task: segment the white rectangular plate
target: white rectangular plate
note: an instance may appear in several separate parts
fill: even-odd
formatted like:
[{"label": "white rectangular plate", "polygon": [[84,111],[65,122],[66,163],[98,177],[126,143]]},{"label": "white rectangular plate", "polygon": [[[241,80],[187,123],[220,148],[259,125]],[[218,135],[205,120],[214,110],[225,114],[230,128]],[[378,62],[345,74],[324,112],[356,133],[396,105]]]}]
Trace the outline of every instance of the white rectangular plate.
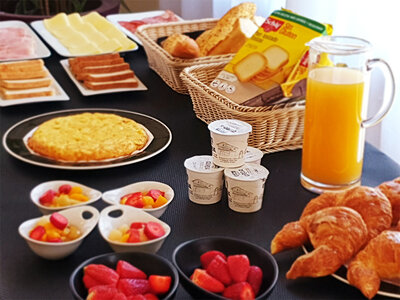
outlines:
[{"label": "white rectangular plate", "polygon": [[24,98],[18,99],[13,99],[7,100],[3,99],[0,94],[0,107],[10,106],[14,105],[25,104],[40,102],[62,101],[66,101],[70,99],[69,97],[55,79],[49,71],[49,76],[52,80],[52,84],[51,86],[55,91],[55,95],[51,96],[35,97]]},{"label": "white rectangular plate", "polygon": [[102,94],[113,93],[117,92],[134,91],[142,91],[147,90],[147,88],[139,79],[135,74],[135,76],[139,83],[138,87],[134,88],[121,88],[113,89],[95,90],[91,90],[86,88],[82,83],[77,80],[70,70],[69,65],[68,59],[65,59],[60,61],[60,63],[71,79],[80,91],[84,96],[88,96]]},{"label": "white rectangular plate", "polygon": [[26,58],[0,60],[1,61],[12,61],[28,59],[36,59],[48,57],[52,54],[51,53],[50,51],[35,33],[27,24],[21,21],[0,21],[0,28],[14,27],[19,28],[25,28],[34,39],[35,41],[36,46],[35,51],[35,55],[31,57],[24,57]]},{"label": "white rectangular plate", "polygon": [[[44,25],[44,24],[43,20],[37,20],[39,21],[34,21],[30,24],[43,39],[60,55],[66,57],[75,57],[80,55],[75,55],[70,53],[70,52],[65,46],[60,43],[58,39],[49,32]],[[134,51],[138,49],[138,48],[137,44],[136,47],[132,49],[124,51],[119,51],[120,53]]]},{"label": "white rectangular plate", "polygon": [[[155,11],[151,11],[136,13],[114,14],[108,15],[106,18],[115,25],[123,32],[129,37],[139,44],[142,45],[141,41],[140,40],[137,36],[127,29],[119,24],[120,21],[127,21],[127,22],[135,20],[141,20],[148,17],[152,17],[160,15],[164,13],[166,11],[162,10],[157,10]],[[177,16],[179,20],[183,20],[181,17]]]}]

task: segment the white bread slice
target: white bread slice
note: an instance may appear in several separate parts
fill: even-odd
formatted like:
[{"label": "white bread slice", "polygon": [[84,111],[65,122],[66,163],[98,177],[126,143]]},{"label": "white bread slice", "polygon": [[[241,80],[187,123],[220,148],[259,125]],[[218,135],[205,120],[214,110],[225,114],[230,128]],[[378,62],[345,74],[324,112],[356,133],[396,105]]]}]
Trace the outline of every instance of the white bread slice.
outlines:
[{"label": "white bread slice", "polygon": [[264,22],[265,22],[266,18],[265,18],[261,16],[254,16],[252,20],[253,20],[253,22],[257,25],[255,26],[261,27]]},{"label": "white bread slice", "polygon": [[123,63],[121,64],[112,65],[98,66],[91,66],[82,68],[79,73],[75,74],[77,80],[84,80],[85,76],[89,74],[93,74],[110,73],[120,71],[127,70],[131,69],[128,63]]},{"label": "white bread slice", "polygon": [[32,79],[14,80],[4,80],[0,79],[0,87],[3,87],[9,89],[30,89],[34,88],[47,87],[51,85],[52,81],[53,80],[49,77],[45,77],[45,78]]},{"label": "white bread slice", "polygon": [[265,69],[268,63],[267,58],[262,54],[258,52],[253,52],[246,56],[233,66],[233,70],[236,75],[241,82],[246,82],[250,80],[254,76]]},{"label": "white bread slice", "polygon": [[3,99],[6,100],[17,99],[35,97],[51,96],[55,94],[54,89],[50,87],[38,88],[33,89],[13,90],[8,89],[1,87],[0,88],[0,93]]},{"label": "white bread slice", "polygon": [[270,73],[274,74],[289,61],[289,53],[284,49],[277,45],[273,45],[269,47],[263,52],[263,53],[266,58],[267,58],[268,64],[266,68],[266,71]]},{"label": "white bread slice", "polygon": [[115,81],[97,82],[88,81],[84,81],[84,84],[86,88],[94,90],[112,89],[121,88],[134,88],[138,86],[138,82],[136,78],[132,77],[127,79]]},{"label": "white bread slice", "polygon": [[13,62],[1,63],[0,66],[0,72],[14,72],[18,71],[20,72],[25,71],[28,69],[32,71],[40,70],[44,68],[44,63],[42,59],[36,59],[38,60],[21,61],[17,62]]},{"label": "white bread slice", "polygon": [[232,53],[236,53],[243,45],[247,40],[249,38],[257,31],[258,27],[251,19],[247,18],[239,18],[234,24],[233,29],[226,38],[216,45],[207,55],[218,55]]},{"label": "white bread slice", "polygon": [[83,80],[87,81],[96,82],[101,82],[116,81],[131,78],[135,77],[134,76],[134,72],[131,70],[124,70],[122,71],[114,72],[110,73],[92,74],[89,73],[84,76],[83,75]]},{"label": "white bread slice", "polygon": [[2,72],[0,72],[0,79],[10,80],[27,79],[41,78],[48,77],[48,71],[44,69],[38,70],[32,70],[28,68],[27,69],[21,70]]},{"label": "white bread slice", "polygon": [[111,65],[120,64],[125,62],[123,58],[121,57],[117,57],[119,58],[112,58],[101,60],[91,60],[79,61],[76,63],[70,63],[70,65],[71,69],[74,74],[81,72],[82,68],[83,68],[91,66],[100,66]]}]

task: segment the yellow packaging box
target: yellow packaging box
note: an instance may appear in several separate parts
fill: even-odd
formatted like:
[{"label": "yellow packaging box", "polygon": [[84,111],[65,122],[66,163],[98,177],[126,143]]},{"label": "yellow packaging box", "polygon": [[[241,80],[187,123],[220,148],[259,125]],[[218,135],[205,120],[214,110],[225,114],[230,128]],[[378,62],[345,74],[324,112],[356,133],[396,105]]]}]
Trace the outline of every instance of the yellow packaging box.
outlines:
[{"label": "yellow packaging box", "polygon": [[271,94],[267,91],[273,90],[273,94],[279,91],[281,96],[291,97],[293,88],[299,80],[306,77],[305,59],[308,48],[306,43],[316,37],[327,34],[331,34],[332,29],[330,25],[326,25],[285,10],[275,10],[257,31],[244,45],[210,85],[214,89],[223,94],[238,104],[253,106],[262,105],[265,99],[259,100],[265,92],[270,98]]}]

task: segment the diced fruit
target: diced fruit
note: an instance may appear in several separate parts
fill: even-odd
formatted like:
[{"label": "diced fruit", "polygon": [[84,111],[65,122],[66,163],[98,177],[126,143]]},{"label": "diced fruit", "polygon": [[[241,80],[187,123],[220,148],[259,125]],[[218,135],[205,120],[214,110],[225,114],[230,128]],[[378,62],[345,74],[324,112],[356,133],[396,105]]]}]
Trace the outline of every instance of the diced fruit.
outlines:
[{"label": "diced fruit", "polygon": [[38,225],[40,226],[37,226],[30,232],[29,237],[36,240],[41,240],[44,235],[46,232],[46,231],[45,227]]},{"label": "diced fruit", "polygon": [[150,288],[153,293],[157,295],[163,294],[169,291],[171,284],[172,280],[171,276],[151,275],[150,275],[148,281],[149,279]]},{"label": "diced fruit", "polygon": [[83,202],[88,201],[89,198],[85,195],[84,194],[80,194],[74,193],[75,194],[70,194],[69,197],[74,200],[77,200]]},{"label": "diced fruit", "polygon": [[158,300],[159,298],[155,295],[151,293],[147,293],[143,296],[145,296],[146,300]]},{"label": "diced fruit", "polygon": [[58,189],[59,193],[68,194],[69,194],[72,189],[72,186],[68,184],[63,184],[65,185],[61,185]]},{"label": "diced fruit", "polygon": [[102,285],[104,284],[100,282],[99,282],[93,278],[89,275],[88,274],[84,274],[83,278],[83,282],[86,288],[89,289],[95,286]]},{"label": "diced fruit", "polygon": [[57,213],[53,213],[50,217],[50,222],[57,228],[62,230],[67,227],[68,223],[68,219],[59,213],[55,212]]},{"label": "diced fruit", "polygon": [[128,297],[132,295],[139,294],[144,294],[150,291],[150,288],[149,283],[147,279],[129,279],[125,278],[119,280],[117,286],[118,290],[125,294]]},{"label": "diced fruit", "polygon": [[224,290],[223,295],[225,297],[230,299],[239,300],[250,300],[255,299],[255,295],[250,284],[247,282],[239,282],[229,286]]},{"label": "diced fruit", "polygon": [[231,255],[227,257],[227,263],[229,270],[231,276],[234,282],[239,282],[246,281],[248,274],[250,266],[249,258],[246,256],[248,255],[241,254],[237,255]]},{"label": "diced fruit", "polygon": [[146,223],[144,222],[132,222],[130,226],[130,228],[139,229],[144,228]]},{"label": "diced fruit", "polygon": [[123,260],[119,260],[117,264],[116,270],[120,277],[121,278],[141,279],[147,279],[147,275],[141,270],[128,262]]},{"label": "diced fruit", "polygon": [[136,295],[132,295],[126,298],[128,300],[146,300],[146,297],[144,295],[140,294],[134,294]]},{"label": "diced fruit", "polygon": [[126,296],[122,292],[118,292],[117,294],[113,296],[112,300],[128,300]]},{"label": "diced fruit", "polygon": [[147,222],[145,228],[144,227],[144,232],[149,239],[154,239],[162,237],[165,233],[165,231],[163,227],[160,223],[149,221],[151,222]]},{"label": "diced fruit", "polygon": [[144,205],[143,200],[143,194],[140,192],[136,192],[138,193],[134,193],[130,194],[125,203],[125,205],[128,205],[133,206],[139,208],[143,208]]},{"label": "diced fruit", "polygon": [[229,285],[232,281],[226,260],[221,256],[220,255],[216,255],[214,259],[211,261],[206,270],[209,274],[220,281],[225,285]]},{"label": "diced fruit", "polygon": [[114,270],[104,265],[100,264],[90,264],[84,267],[84,274],[88,274],[90,276],[98,282],[100,282],[104,285],[116,285],[119,279],[119,274]]},{"label": "diced fruit", "polygon": [[140,231],[137,229],[132,228],[128,230],[129,236],[127,242],[130,243],[134,243],[141,242],[140,235]]},{"label": "diced fruit", "polygon": [[155,205],[155,202],[153,198],[149,196],[143,196],[144,207],[149,206],[150,206],[152,209],[153,205]]},{"label": "diced fruit", "polygon": [[260,289],[262,283],[263,273],[260,267],[256,266],[250,266],[248,274],[247,279],[246,281],[251,285],[255,295],[257,295]]},{"label": "diced fruit", "polygon": [[73,186],[70,191],[71,194],[82,194],[83,192],[82,188],[78,186]]},{"label": "diced fruit", "polygon": [[89,300],[113,300],[114,296],[118,294],[118,291],[116,287],[114,287],[106,285],[98,285],[89,289],[89,293],[86,299]]},{"label": "diced fruit", "polygon": [[40,204],[45,205],[49,205],[53,202],[54,198],[57,194],[54,190],[49,190],[45,192],[39,199]]},{"label": "diced fruit", "polygon": [[146,195],[152,197],[155,202],[157,200],[159,196],[164,196],[165,193],[164,193],[157,189],[152,189],[148,191]]},{"label": "diced fruit", "polygon": [[112,229],[110,233],[108,238],[113,241],[119,241],[121,240],[123,235],[122,232],[116,229]]},{"label": "diced fruit", "polygon": [[219,255],[223,257],[226,261],[226,255],[223,253],[217,250],[211,250],[202,254],[200,257],[201,264],[204,269],[208,269],[207,268],[209,264],[215,257],[215,256]]},{"label": "diced fruit", "polygon": [[195,270],[191,277],[191,280],[197,285],[208,291],[216,293],[220,293],[224,291],[225,287],[224,286],[221,282],[210,275],[204,270],[202,269],[195,269]]},{"label": "diced fruit", "polygon": [[155,202],[153,206],[155,208],[160,207],[167,203],[169,201],[166,198],[160,195]]}]

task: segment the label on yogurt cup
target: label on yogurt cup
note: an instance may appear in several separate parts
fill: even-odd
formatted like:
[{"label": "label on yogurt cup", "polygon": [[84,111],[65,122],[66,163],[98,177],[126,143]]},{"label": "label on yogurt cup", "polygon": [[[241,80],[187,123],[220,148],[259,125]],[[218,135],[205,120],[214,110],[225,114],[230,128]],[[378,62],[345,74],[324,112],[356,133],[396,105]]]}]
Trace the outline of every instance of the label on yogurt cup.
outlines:
[{"label": "label on yogurt cup", "polygon": [[261,179],[265,179],[269,176],[269,171],[264,167],[260,165],[254,164],[249,164],[246,164],[241,167],[232,169],[225,169],[224,173],[227,177],[238,180],[243,181],[253,181]]},{"label": "label on yogurt cup", "polygon": [[223,170],[222,168],[214,164],[212,156],[208,155],[203,155],[199,156],[194,156],[185,160],[184,164],[185,168],[195,172],[206,173],[210,173],[219,172]]},{"label": "label on yogurt cup", "polygon": [[225,135],[241,135],[249,133],[252,131],[252,126],[249,124],[245,122],[239,120],[231,119],[226,119],[222,120],[218,120],[213,122],[208,125],[209,130],[214,133],[216,134]]}]

